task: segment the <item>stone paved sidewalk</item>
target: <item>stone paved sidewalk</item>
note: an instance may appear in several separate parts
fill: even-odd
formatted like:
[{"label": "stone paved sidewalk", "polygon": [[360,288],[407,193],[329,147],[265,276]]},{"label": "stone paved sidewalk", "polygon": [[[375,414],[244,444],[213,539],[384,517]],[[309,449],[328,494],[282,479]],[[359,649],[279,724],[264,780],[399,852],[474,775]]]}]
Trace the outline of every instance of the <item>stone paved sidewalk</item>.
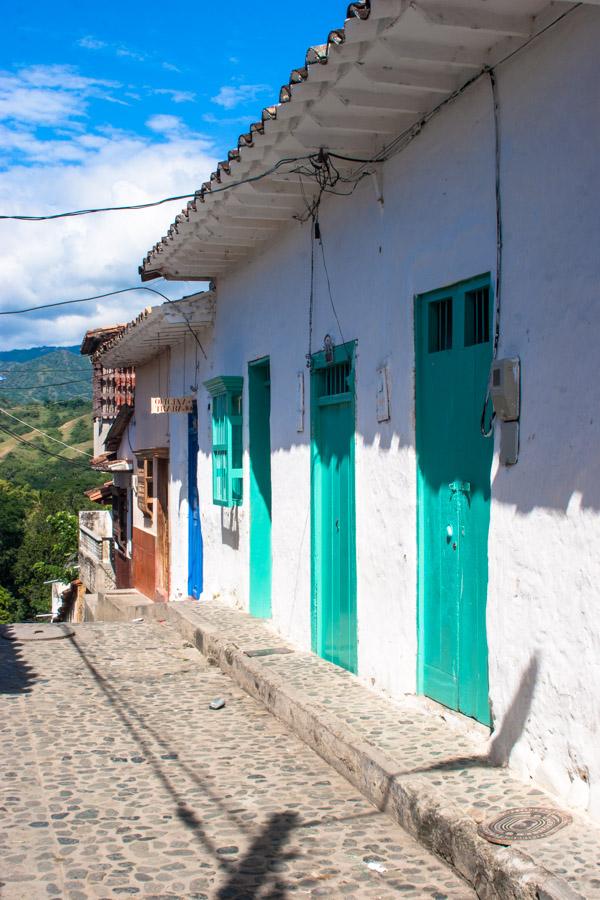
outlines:
[{"label": "stone paved sidewalk", "polygon": [[[308,653],[295,649],[291,654],[254,657],[267,672],[278,675],[290,689],[299,693],[325,715],[333,716],[371,746],[393,760],[396,779],[409,781],[415,778],[433,788],[442,803],[450,802],[476,823],[512,807],[535,806],[557,806],[553,799],[533,784],[520,781],[506,768],[492,767],[486,754],[484,742],[459,726],[451,715],[450,720],[441,707],[409,697],[405,703],[394,703],[368,689],[354,676]],[[563,879],[579,896],[592,900],[600,897],[600,829],[585,817],[574,815],[572,824],[550,838],[520,845],[533,861]],[[208,626],[219,636],[246,651],[258,648],[290,646],[267,624],[217,601],[169,605],[186,609],[187,618]]]},{"label": "stone paved sidewalk", "polygon": [[[113,898],[132,895],[147,898],[218,898],[283,898],[289,895],[335,898],[402,898],[467,900],[475,894],[457,875],[366,801],[361,794],[240,688],[185,643],[170,624],[137,624],[90,624],[75,626],[73,638],[15,644],[0,637],[0,896],[5,900]],[[226,698],[226,708],[212,712],[207,705],[215,695]]]}]

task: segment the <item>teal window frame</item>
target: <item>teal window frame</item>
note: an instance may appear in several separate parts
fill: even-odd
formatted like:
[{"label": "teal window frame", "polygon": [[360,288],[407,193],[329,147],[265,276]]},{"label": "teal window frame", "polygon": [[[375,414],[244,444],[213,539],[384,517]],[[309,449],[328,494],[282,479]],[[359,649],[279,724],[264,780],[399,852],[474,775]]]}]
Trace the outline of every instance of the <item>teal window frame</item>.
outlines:
[{"label": "teal window frame", "polygon": [[212,464],[213,504],[222,507],[241,506],[243,501],[243,441],[242,437],[243,419],[242,409],[243,395],[243,376],[218,376],[203,383],[211,397],[212,427]]}]

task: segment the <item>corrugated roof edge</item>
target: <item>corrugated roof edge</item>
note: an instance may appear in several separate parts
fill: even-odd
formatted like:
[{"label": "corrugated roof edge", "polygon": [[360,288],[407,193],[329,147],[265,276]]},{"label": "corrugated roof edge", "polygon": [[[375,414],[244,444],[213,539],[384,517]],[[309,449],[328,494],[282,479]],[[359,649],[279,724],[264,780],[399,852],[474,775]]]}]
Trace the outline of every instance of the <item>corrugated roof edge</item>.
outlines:
[{"label": "corrugated roof edge", "polygon": [[[238,136],[237,148],[229,151],[227,160],[219,162],[216,171],[211,173],[210,180],[204,183],[194,197],[176,218],[166,234],[147,254],[138,270],[143,282],[162,277],[162,273],[157,271],[147,271],[146,268],[176,234],[178,224],[188,217],[190,210],[197,211],[197,202],[204,202],[204,195],[212,190],[212,184],[221,184],[223,175],[231,176],[231,161],[240,161],[241,149],[253,146],[253,134],[264,134],[264,122],[277,118],[277,104],[263,108],[260,122],[252,123],[248,132],[242,133]],[[345,40],[345,27],[331,30],[325,44],[308,47],[305,57],[305,66],[291,70],[288,83],[282,86],[279,96],[279,105],[290,102],[292,98],[292,85],[307,81],[309,77],[308,66],[327,63],[331,46],[340,46]],[[357,0],[349,4],[346,15],[346,20],[351,19],[367,20],[371,12],[371,0]]]}]

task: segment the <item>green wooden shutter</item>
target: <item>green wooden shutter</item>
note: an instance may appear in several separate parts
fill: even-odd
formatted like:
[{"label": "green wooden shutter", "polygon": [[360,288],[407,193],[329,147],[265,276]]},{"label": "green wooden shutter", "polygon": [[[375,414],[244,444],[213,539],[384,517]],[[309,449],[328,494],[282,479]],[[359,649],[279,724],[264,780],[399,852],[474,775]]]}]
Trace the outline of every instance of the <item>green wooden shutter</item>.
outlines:
[{"label": "green wooden shutter", "polygon": [[219,376],[204,383],[212,398],[212,456],[213,478],[213,504],[228,507],[242,504],[243,495],[243,477],[242,398],[243,378],[238,376]]}]

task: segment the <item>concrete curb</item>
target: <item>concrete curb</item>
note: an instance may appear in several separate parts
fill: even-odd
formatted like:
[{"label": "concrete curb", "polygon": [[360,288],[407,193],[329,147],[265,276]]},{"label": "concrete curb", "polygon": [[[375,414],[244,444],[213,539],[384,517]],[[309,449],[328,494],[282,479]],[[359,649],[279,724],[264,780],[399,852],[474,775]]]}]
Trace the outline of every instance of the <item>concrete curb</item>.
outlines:
[{"label": "concrete curb", "polygon": [[398,777],[392,760],[335,717],[308,701],[278,676],[224,637],[211,625],[199,621],[196,615],[182,604],[147,604],[130,607],[129,616],[134,611],[153,619],[165,619],[177,629],[182,636],[216,664],[251,696],[258,700],[377,807],[388,815],[422,844],[455,868],[475,890],[481,900],[584,900],[566,881],[534,862],[532,858],[518,849],[497,847],[478,837],[476,823],[455,805],[439,797],[429,784],[419,779]]}]

